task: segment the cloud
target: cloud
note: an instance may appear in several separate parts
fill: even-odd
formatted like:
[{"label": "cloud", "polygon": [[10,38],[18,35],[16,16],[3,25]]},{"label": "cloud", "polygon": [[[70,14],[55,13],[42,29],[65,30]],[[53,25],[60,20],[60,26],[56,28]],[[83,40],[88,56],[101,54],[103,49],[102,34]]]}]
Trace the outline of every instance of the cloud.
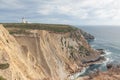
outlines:
[{"label": "cloud", "polygon": [[41,6],[40,7],[38,12],[41,14],[46,15],[57,14],[55,13],[60,14],[67,15],[72,17],[76,17],[80,19],[105,19],[113,18],[116,16],[114,15],[119,15],[117,11],[118,11],[119,8],[120,10],[119,2],[120,4],[120,1],[118,0],[80,0],[76,2],[76,0],[65,0],[67,1],[59,0],[51,0],[51,1],[45,4],[44,4]]},{"label": "cloud", "polygon": [[16,9],[23,8],[23,5],[20,4],[22,3],[18,0],[0,0],[0,9]]},{"label": "cloud", "polygon": [[11,20],[12,21],[18,21],[17,18],[25,17],[32,21],[35,22],[35,21],[38,22],[60,23],[77,24],[101,24],[106,22],[106,24],[111,23],[109,24],[115,23],[119,23],[120,17],[120,0],[28,0],[11,0],[5,1],[7,0],[1,0],[0,3],[0,12],[1,16],[2,16],[0,21],[2,22],[6,21],[6,22]]}]

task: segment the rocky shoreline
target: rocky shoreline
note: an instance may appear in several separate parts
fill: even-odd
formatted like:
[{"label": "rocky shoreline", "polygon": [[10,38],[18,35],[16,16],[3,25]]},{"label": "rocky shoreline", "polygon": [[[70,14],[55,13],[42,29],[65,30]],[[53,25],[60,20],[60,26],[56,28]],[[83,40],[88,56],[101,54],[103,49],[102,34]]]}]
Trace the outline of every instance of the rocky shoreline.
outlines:
[{"label": "rocky shoreline", "polygon": [[106,67],[107,67],[107,71],[103,72],[99,70],[97,70],[90,74],[89,75],[77,78],[76,80],[120,80],[120,72],[119,74],[120,70],[120,64],[116,64],[118,65],[111,63],[109,64],[107,64]]},{"label": "rocky shoreline", "polygon": [[[81,70],[78,69],[77,71],[70,76],[69,77],[70,80],[74,80],[75,79],[80,80],[82,79],[81,78],[88,77],[87,75],[82,77],[81,76],[80,79],[79,78],[80,75],[84,73],[89,66],[96,64],[101,63],[107,59],[103,56],[102,55],[107,53],[104,52],[104,49],[95,49],[100,53],[100,57],[99,55],[97,58],[87,60],[83,60],[82,63],[84,66],[85,67]],[[85,80],[83,78],[82,80]],[[96,71],[95,70],[95,72],[96,72]]]},{"label": "rocky shoreline", "polygon": [[[78,73],[75,77],[79,76],[80,71],[81,72],[84,72],[84,69],[88,67],[89,65],[99,63],[103,61],[104,60],[101,56],[102,52],[102,50],[99,51],[94,49],[88,44],[87,40],[91,39],[92,36],[88,34],[87,39],[85,36],[87,35],[83,34],[78,28],[77,30],[69,26],[68,25],[67,30],[65,26],[65,31],[69,31],[70,32],[58,32],[59,28],[51,28],[50,25],[46,28],[49,29],[51,29],[55,31],[57,31],[57,33],[46,30],[39,30],[43,27],[39,24],[37,24],[37,26],[35,30],[32,30],[34,26],[34,25],[27,25],[17,24],[19,26],[14,27],[14,24],[12,29],[8,24],[8,27],[5,29],[2,24],[1,26],[0,29],[1,32],[0,37],[0,41],[2,45],[0,45],[0,49],[3,50],[5,47],[5,50],[1,52],[4,56],[6,54],[7,56],[3,57],[9,59],[7,63],[9,64],[11,68],[5,69],[0,75],[7,79],[11,80],[15,79],[28,80],[72,80],[67,77],[73,76],[74,79],[74,73]],[[14,75],[12,78],[10,75],[5,76],[4,74],[8,74],[3,72],[5,71],[9,71],[11,72],[10,74]],[[24,33],[27,31],[29,31],[32,33],[30,34]],[[19,29],[21,31],[18,33],[15,31]],[[25,29],[25,31],[21,32],[24,27]],[[11,33],[11,31],[15,32],[11,34],[8,33]],[[16,74],[19,73],[19,75],[15,75],[13,74]],[[0,63],[4,63],[4,59],[3,61]],[[30,71],[30,70],[32,70],[31,74]],[[7,28],[8,30],[8,31],[6,30]],[[3,59],[2,56],[1,59]],[[28,27],[28,26],[29,26],[29,30]],[[18,34],[16,35],[13,34]],[[12,65],[17,65],[15,66]],[[72,28],[72,32],[71,30]]]},{"label": "rocky shoreline", "polygon": [[[80,74],[81,76],[84,72],[85,74],[86,69],[91,66],[95,64],[101,63],[106,60],[104,56],[100,56],[98,58],[89,60],[83,62],[84,65],[87,65],[83,68],[84,69],[79,72],[74,73],[72,76],[70,76],[71,79],[69,80],[75,80],[73,79],[77,80],[75,79],[80,80],[84,80],[84,77],[87,78],[85,77],[89,78],[89,75],[84,76],[80,77]],[[105,55],[104,49],[97,49],[100,53],[102,55],[104,53]],[[96,71],[99,71],[97,70],[92,72],[96,73]],[[89,79],[88,78],[88,80],[89,80]]]},{"label": "rocky shoreline", "polygon": [[102,61],[106,59],[105,58],[104,56],[100,56],[94,59],[88,60],[83,61],[82,63],[84,64],[89,63],[98,62],[102,60]]},{"label": "rocky shoreline", "polygon": [[[75,80],[119,80],[120,78],[120,72],[119,74],[120,70],[120,64],[111,63],[107,63],[106,66],[107,71],[104,72],[99,70],[100,69],[97,69],[88,75],[83,76],[79,77],[78,75],[81,74],[81,73],[78,74],[78,73],[74,76],[76,77]],[[103,61],[107,61],[106,60],[104,56],[100,56],[102,57],[99,57],[93,60],[89,60],[83,63],[85,63],[86,64],[98,61],[97,64],[100,60],[101,58]],[[104,52],[104,49],[95,49],[100,52],[101,55],[107,54]],[[95,64],[90,64],[92,65],[88,65],[91,66]],[[75,76],[77,75],[77,77]]]}]

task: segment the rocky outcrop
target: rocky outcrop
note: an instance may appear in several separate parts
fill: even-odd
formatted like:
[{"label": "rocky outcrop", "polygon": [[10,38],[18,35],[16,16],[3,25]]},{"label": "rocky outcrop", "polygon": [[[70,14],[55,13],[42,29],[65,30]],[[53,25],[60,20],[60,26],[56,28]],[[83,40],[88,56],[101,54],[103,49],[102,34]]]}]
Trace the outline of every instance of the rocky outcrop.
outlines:
[{"label": "rocky outcrop", "polygon": [[81,33],[85,38],[87,40],[94,40],[95,39],[94,36],[80,29]]},{"label": "rocky outcrop", "polygon": [[64,80],[68,79],[69,76],[74,73],[86,66],[86,64],[83,64],[82,61],[84,60],[88,60],[95,59],[100,56],[100,53],[90,47],[85,39],[81,33],[81,31],[79,30],[74,31],[70,32],[60,33],[50,31],[42,30],[36,30],[38,29],[32,30],[28,30],[26,31],[30,33],[28,34],[14,34],[10,35],[8,31],[1,25],[0,26],[0,64],[4,64],[5,68],[1,69],[0,70],[0,76],[2,76],[7,79],[12,80]]},{"label": "rocky outcrop", "polygon": [[104,61],[105,59],[105,57],[101,56],[98,57],[93,59],[87,60],[82,61],[83,64],[95,62],[102,60]]},{"label": "rocky outcrop", "polygon": [[101,54],[101,55],[105,54],[105,53],[104,49],[97,49],[97,52],[98,50]]},{"label": "rocky outcrop", "polygon": [[88,76],[78,78],[77,80],[120,80],[120,65],[108,64],[107,67],[108,70],[104,72],[101,72],[98,70],[93,73],[92,73]]}]

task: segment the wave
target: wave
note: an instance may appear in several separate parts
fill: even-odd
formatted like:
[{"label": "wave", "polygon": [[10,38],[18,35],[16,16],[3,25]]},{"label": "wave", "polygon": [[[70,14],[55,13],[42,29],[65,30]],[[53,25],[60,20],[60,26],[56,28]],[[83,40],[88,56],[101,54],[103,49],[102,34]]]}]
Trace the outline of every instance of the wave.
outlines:
[{"label": "wave", "polygon": [[106,69],[107,62],[108,63],[113,61],[114,60],[110,57],[112,53],[110,50],[105,50],[103,51],[107,54],[101,55],[103,56],[107,59],[100,64],[94,64],[94,66],[89,66],[85,68],[84,67],[82,71],[70,76],[70,80],[74,80],[78,77],[81,77],[85,75],[88,75],[90,71],[94,71],[94,69],[100,69],[101,71],[105,71]]},{"label": "wave", "polygon": [[111,55],[112,53],[112,52],[108,50],[104,50],[105,54],[103,55]]},{"label": "wave", "polygon": [[104,52],[106,53],[103,55],[106,59],[103,63],[107,64],[108,62],[112,62],[113,61],[112,56],[112,52],[109,50],[105,50]]},{"label": "wave", "polygon": [[106,58],[106,60],[102,63],[105,64],[106,64],[111,61],[110,58]]},{"label": "wave", "polygon": [[85,68],[84,67],[82,71],[75,74],[71,76],[70,75],[70,80],[74,80],[78,77],[81,77],[89,74],[90,72],[95,70],[98,69],[102,71],[105,71],[106,69],[107,62],[108,63],[112,61],[113,60],[109,57],[107,56],[112,54],[113,53],[108,50],[103,51],[107,54],[102,55],[105,56],[106,60],[99,64],[93,64],[93,66],[89,66]]},{"label": "wave", "polygon": [[112,56],[112,52],[110,50],[106,50],[103,52],[107,53],[103,55],[106,59],[106,60],[102,62],[102,66],[100,68],[101,71],[106,71],[107,70],[106,66],[109,62],[110,63],[114,61],[112,57],[110,56]]},{"label": "wave", "polygon": [[91,45],[92,49],[93,48],[97,45]]},{"label": "wave", "polygon": [[71,80],[73,80],[79,77],[80,77],[80,75],[84,74],[88,68],[87,66],[87,68],[83,68],[81,72],[76,73],[68,78]]}]

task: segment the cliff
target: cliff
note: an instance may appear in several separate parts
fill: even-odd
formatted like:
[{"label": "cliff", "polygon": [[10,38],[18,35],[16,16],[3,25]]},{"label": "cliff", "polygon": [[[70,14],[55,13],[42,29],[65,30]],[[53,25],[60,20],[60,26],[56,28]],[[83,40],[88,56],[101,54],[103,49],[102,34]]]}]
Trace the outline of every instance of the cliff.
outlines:
[{"label": "cliff", "polygon": [[83,35],[86,40],[91,40],[95,39],[94,36],[80,29],[81,34]]},{"label": "cliff", "polygon": [[[48,30],[48,27],[45,29],[38,29],[38,27],[29,27],[29,29],[25,27],[9,27],[5,25],[6,29],[2,26],[4,25],[0,25],[0,76],[8,80],[66,80],[70,79],[68,77],[74,73],[83,69],[83,67],[84,67],[90,64],[91,63],[85,64],[84,65],[83,61],[97,59],[95,58],[100,56],[100,53],[90,47],[79,29],[77,29],[69,27],[63,27],[63,24],[62,26],[63,28],[58,27],[57,32],[55,27],[49,28],[52,30]],[[64,30],[63,32],[60,30]]]}]

